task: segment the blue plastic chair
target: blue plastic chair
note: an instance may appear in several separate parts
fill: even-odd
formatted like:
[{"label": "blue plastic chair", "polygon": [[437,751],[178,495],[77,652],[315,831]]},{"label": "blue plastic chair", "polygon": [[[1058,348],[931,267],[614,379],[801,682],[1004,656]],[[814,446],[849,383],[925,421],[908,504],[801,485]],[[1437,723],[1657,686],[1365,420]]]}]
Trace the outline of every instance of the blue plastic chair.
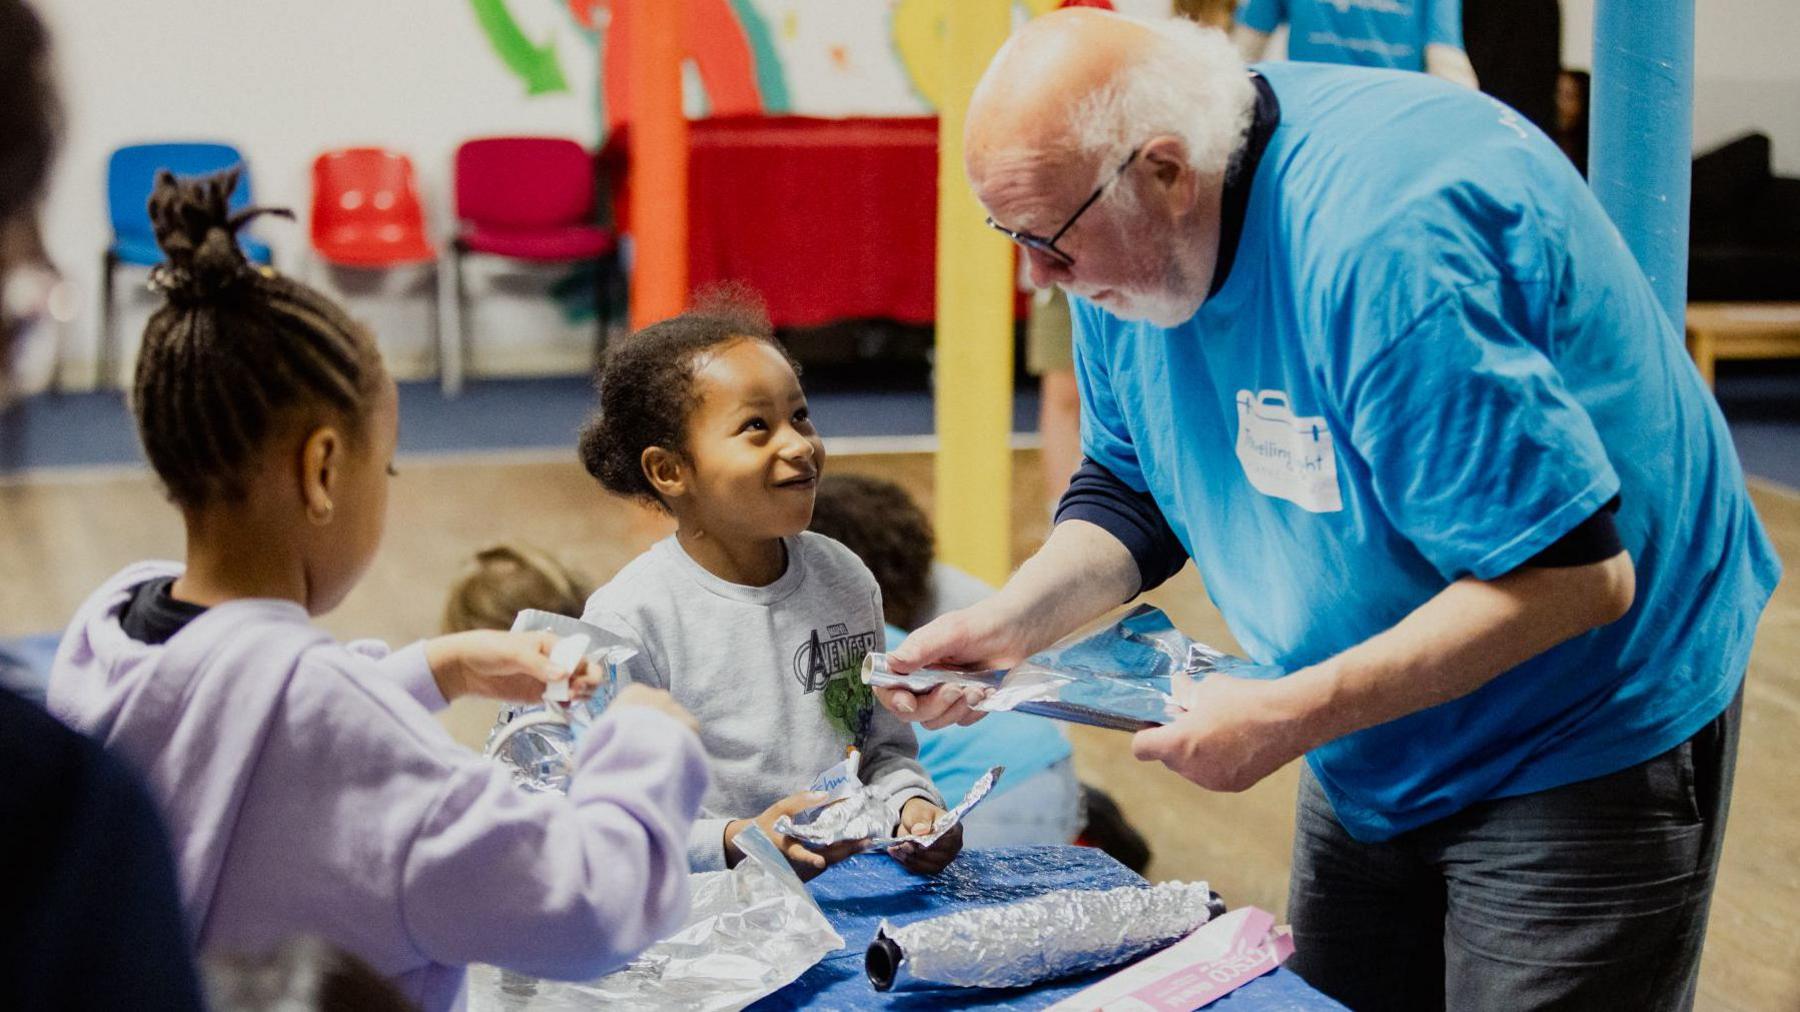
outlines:
[{"label": "blue plastic chair", "polygon": [[[164,260],[155,238],[147,207],[158,170],[167,169],[179,176],[206,175],[243,164],[243,156],[231,145],[215,143],[163,143],[125,146],[116,150],[109,159],[107,181],[108,203],[114,238],[103,254],[100,346],[96,387],[117,382],[118,342],[115,323],[113,275],[120,264],[151,268]],[[234,211],[250,205],[252,189],[248,170],[245,166],[229,204]],[[245,235],[238,240],[247,258],[265,265],[271,261],[268,246]]]}]

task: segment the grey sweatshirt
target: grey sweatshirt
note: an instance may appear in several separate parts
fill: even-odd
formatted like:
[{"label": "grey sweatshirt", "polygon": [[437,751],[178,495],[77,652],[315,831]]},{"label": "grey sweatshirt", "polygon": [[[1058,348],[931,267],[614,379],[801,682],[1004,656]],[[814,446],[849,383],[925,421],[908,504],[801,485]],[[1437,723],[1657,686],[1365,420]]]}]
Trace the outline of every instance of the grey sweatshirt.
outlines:
[{"label": "grey sweatshirt", "polygon": [[626,638],[640,653],[623,668],[632,680],[667,690],[698,719],[713,779],[688,845],[692,870],[715,870],[724,867],[723,832],[729,820],[757,816],[775,801],[806,789],[818,773],[841,760],[852,743],[862,751],[862,781],[887,794],[894,823],[904,802],[916,796],[943,803],[919,761],[913,729],[871,701],[848,716],[861,732],[852,735],[834,726],[824,701],[841,699],[848,685],[826,686],[837,679],[856,680],[863,656],[881,643],[884,628],[878,586],[867,568],[845,546],[813,532],[786,539],[789,561],[783,575],[766,587],[731,584],[703,569],[670,536],[633,561],[589,599],[583,619]]}]

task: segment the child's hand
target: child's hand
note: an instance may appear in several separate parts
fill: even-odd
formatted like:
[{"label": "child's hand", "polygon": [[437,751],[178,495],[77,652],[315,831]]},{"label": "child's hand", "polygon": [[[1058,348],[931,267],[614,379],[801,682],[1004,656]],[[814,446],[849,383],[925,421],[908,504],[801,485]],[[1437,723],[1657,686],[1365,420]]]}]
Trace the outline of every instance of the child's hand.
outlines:
[{"label": "child's hand", "polygon": [[[958,824],[928,848],[910,842],[902,843],[889,849],[888,853],[910,871],[930,875],[939,873],[950,864],[960,851],[963,839],[962,825]],[[914,797],[903,805],[897,836],[922,836],[931,832],[936,819],[945,812],[942,808],[923,798]]]},{"label": "child's hand", "polygon": [[625,686],[612,701],[609,713],[622,707],[639,706],[656,710],[675,719],[697,735],[700,729],[696,718],[682,706],[666,691],[636,683]]},{"label": "child's hand", "polygon": [[[552,668],[548,658],[558,639],[548,631],[514,633],[488,630],[479,630],[436,637],[425,642],[426,657],[442,694],[448,700],[473,695],[510,701],[533,702],[542,698],[545,685],[564,676]],[[601,678],[583,660],[570,677],[571,693],[574,698],[590,697]]]},{"label": "child's hand", "polygon": [[829,796],[821,792],[801,792],[778,801],[754,819],[738,819],[728,824],[724,833],[727,867],[735,867],[744,855],[734,844],[738,835],[753,825],[761,826],[802,880],[809,880],[821,873],[828,867],[860,852],[863,848],[861,841],[844,841],[815,851],[796,838],[776,833],[774,823],[783,815],[791,817],[825,802]]}]

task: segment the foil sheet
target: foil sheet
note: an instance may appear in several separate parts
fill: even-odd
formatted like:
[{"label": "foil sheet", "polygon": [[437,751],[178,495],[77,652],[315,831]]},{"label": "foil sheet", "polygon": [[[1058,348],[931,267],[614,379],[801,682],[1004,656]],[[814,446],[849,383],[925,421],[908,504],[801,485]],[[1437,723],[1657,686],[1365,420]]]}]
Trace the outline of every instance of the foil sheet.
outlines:
[{"label": "foil sheet", "polygon": [[560,638],[551,660],[565,669],[573,669],[577,645],[590,667],[603,673],[599,684],[590,699],[568,700],[566,681],[548,685],[543,703],[502,705],[485,745],[483,754],[507,768],[516,786],[533,793],[567,793],[580,734],[606,709],[625,682],[619,667],[637,653],[617,637],[593,625],[555,613],[531,609],[518,613],[512,631],[550,631]]},{"label": "foil sheet", "polygon": [[722,1012],[743,1007],[787,985],[844,943],[767,835],[754,826],[737,838],[746,858],[730,871],[691,875],[692,910],[683,928],[616,972],[584,984],[543,981],[484,966],[470,969],[469,1006],[472,1012],[559,1012],[607,1007],[688,1012]]},{"label": "foil sheet", "polygon": [[1223,910],[1205,883],[1169,882],[1146,888],[1133,886],[1102,890],[1063,890],[1008,904],[975,908],[894,928],[884,920],[865,957],[871,982],[879,991],[914,983],[992,988],[1015,987],[1116,965],[1161,947],[1194,931]]},{"label": "foil sheet", "polygon": [[1172,695],[1171,682],[1177,675],[1196,678],[1215,672],[1250,678],[1277,678],[1283,670],[1230,655],[1181,634],[1160,609],[1142,604],[1105,628],[1031,656],[1012,669],[975,672],[926,669],[899,676],[888,670],[886,655],[872,654],[865,658],[862,677],[867,684],[925,691],[940,683],[979,688],[991,693],[974,708],[992,712],[1012,710],[1082,724],[1133,731],[1168,723],[1181,712]]},{"label": "foil sheet", "polygon": [[903,837],[893,833],[893,817],[887,798],[862,784],[858,776],[860,754],[853,749],[848,758],[816,777],[808,790],[828,794],[827,802],[792,816],[781,816],[774,825],[775,832],[793,838],[816,850],[838,843],[860,841],[869,849],[884,849],[905,843],[928,848],[953,829],[990,793],[1005,767],[993,767],[980,777],[957,806],[940,814],[927,834]]}]

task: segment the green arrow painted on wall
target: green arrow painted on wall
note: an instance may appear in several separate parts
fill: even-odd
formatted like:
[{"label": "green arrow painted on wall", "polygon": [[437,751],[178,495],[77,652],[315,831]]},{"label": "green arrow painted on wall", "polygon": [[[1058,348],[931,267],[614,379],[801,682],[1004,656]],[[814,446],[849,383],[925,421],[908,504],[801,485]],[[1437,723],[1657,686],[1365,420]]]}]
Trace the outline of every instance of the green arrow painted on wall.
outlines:
[{"label": "green arrow painted on wall", "polygon": [[529,39],[509,11],[504,0],[470,0],[479,24],[494,50],[510,70],[525,84],[528,96],[568,91],[569,87],[556,54],[553,38],[540,47]]}]

